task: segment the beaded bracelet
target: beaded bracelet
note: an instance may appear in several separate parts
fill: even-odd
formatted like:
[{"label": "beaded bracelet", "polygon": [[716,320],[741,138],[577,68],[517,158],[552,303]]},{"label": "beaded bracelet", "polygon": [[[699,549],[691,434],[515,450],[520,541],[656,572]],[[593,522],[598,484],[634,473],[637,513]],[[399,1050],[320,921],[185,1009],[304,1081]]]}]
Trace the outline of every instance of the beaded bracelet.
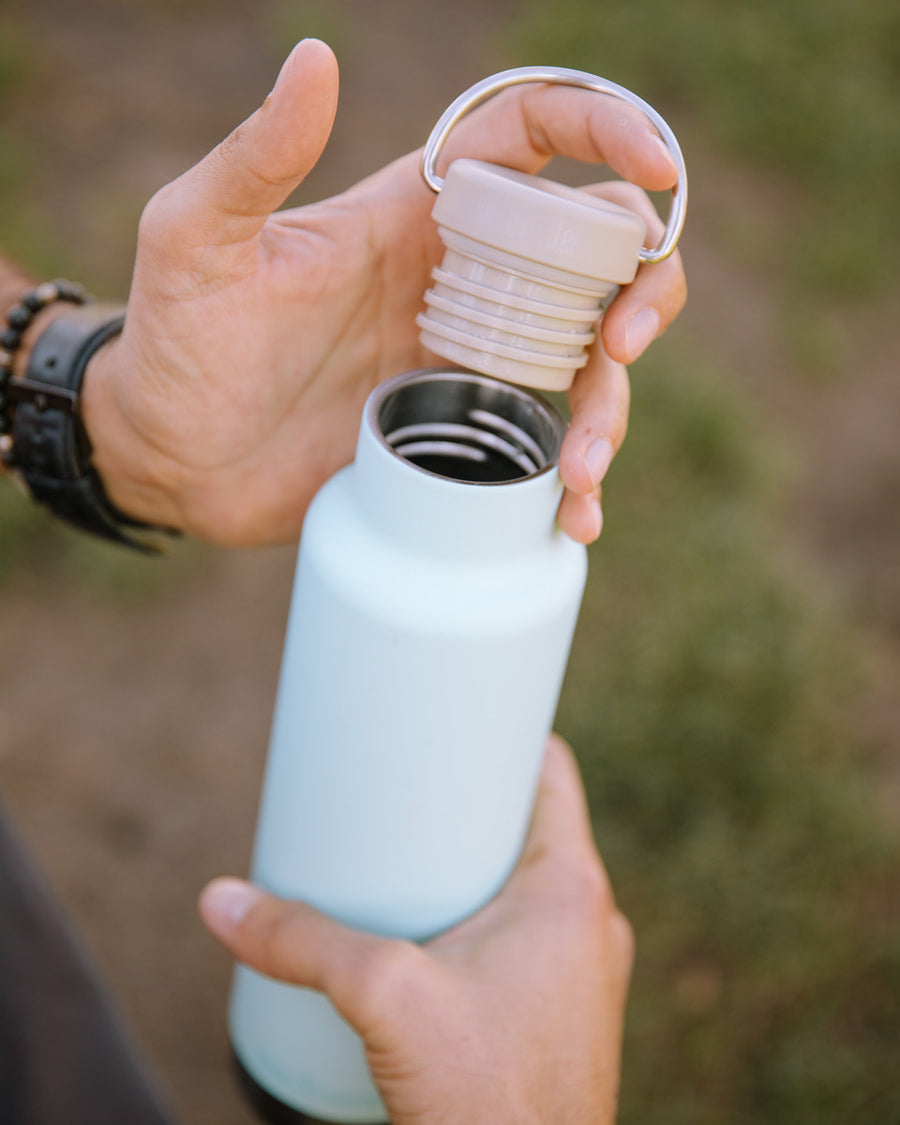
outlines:
[{"label": "beaded bracelet", "polygon": [[[147,524],[129,516],[113,506],[91,461],[92,445],[81,418],[80,394],[87,365],[94,354],[123,330],[124,318],[122,309],[92,303],[83,287],[61,279],[32,288],[6,313],[6,327],[0,335],[0,457],[5,466],[16,471],[34,500],[44,505],[58,518],[82,530],[147,553],[159,554],[165,539],[180,534],[174,530]],[[24,335],[40,311],[58,300],[81,306],[50,321],[34,341],[23,374],[12,379],[13,362]]]},{"label": "beaded bracelet", "polygon": [[5,316],[6,326],[0,334],[0,461],[8,467],[13,467],[15,461],[10,432],[11,427],[10,404],[6,389],[12,376],[12,365],[24,335],[40,311],[58,301],[69,302],[76,305],[84,305],[90,298],[82,286],[64,279],[58,279],[50,282],[46,282],[26,291],[19,302],[8,309]]}]

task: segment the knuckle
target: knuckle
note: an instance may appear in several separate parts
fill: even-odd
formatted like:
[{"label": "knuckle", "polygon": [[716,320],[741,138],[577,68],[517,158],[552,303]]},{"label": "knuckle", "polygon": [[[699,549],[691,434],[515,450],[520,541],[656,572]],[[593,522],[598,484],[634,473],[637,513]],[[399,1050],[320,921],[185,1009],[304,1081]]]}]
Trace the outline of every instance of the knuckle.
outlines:
[{"label": "knuckle", "polygon": [[358,959],[352,985],[356,1002],[364,1010],[371,1012],[382,1011],[396,1004],[397,1000],[415,989],[419,982],[425,956],[420,948],[411,942],[397,940],[380,942],[369,947]]},{"label": "knuckle", "polygon": [[586,927],[591,930],[604,925],[615,910],[615,905],[609,881],[596,855],[586,849],[576,862],[570,862],[557,882],[556,895],[558,913],[576,928]]},{"label": "knuckle", "polygon": [[581,876],[581,883],[583,895],[584,908],[594,916],[607,917],[616,909],[611,885],[605,871],[596,855],[592,855],[585,864]]},{"label": "knuckle", "polygon": [[175,186],[172,182],[157,191],[145,205],[138,224],[138,248],[156,247],[165,242],[177,224],[177,204]]},{"label": "knuckle", "polygon": [[663,222],[647,193],[636,185],[625,180],[612,180],[597,186],[597,193],[604,198],[638,214],[645,220],[648,230],[648,237],[653,241],[657,241],[665,229]]},{"label": "knuckle", "polygon": [[556,940],[561,947],[565,947],[576,960],[594,961],[598,958],[607,966],[613,979],[627,982],[634,966],[635,940],[631,924],[616,904],[611,884],[599,859],[585,857],[584,861],[572,868],[558,880],[553,910],[556,920]]},{"label": "knuckle", "polygon": [[269,964],[274,968],[282,968],[291,961],[297,939],[293,908],[286,904],[280,904],[277,908],[267,911],[259,924],[260,942]]},{"label": "knuckle", "polygon": [[630,976],[635,961],[635,937],[633,927],[625,915],[617,909],[613,913],[610,923],[613,958],[619,969],[622,976],[626,978]]},{"label": "knuckle", "polygon": [[627,425],[631,402],[630,384],[627,377],[616,381],[611,390],[609,398],[610,407],[616,429],[616,436],[621,430],[621,436],[624,437],[624,431]]},{"label": "knuckle", "polygon": [[246,955],[252,954],[252,964],[264,974],[285,979],[290,978],[287,969],[293,944],[292,936],[293,930],[290,909],[284,904],[275,905],[254,906],[240,922],[237,931],[239,949]]},{"label": "knuckle", "polygon": [[635,207],[640,207],[645,209],[650,206],[649,197],[645,191],[636,185],[626,180],[610,180],[607,187],[610,196],[626,205],[630,204]]},{"label": "knuckle", "polygon": [[688,289],[686,277],[682,264],[680,255],[676,257],[677,270],[674,289],[674,301],[677,311],[680,312],[687,302],[688,293]]},{"label": "knuckle", "polygon": [[569,393],[570,404],[573,414],[573,422],[570,432],[576,433],[579,438],[599,432],[615,441],[620,431],[623,436],[631,405],[631,387],[627,369],[621,364],[615,364],[611,371],[590,373],[587,367],[579,374]]},{"label": "knuckle", "polygon": [[602,398],[594,402],[597,415],[595,424],[591,428],[592,432],[598,423],[604,436],[608,437],[617,451],[621,445],[627,429],[631,402],[630,384],[624,367],[620,377],[610,381],[603,391]]},{"label": "knuckle", "polygon": [[138,231],[140,237],[151,236],[162,223],[163,214],[166,209],[167,187],[160,189],[152,196],[144,207],[140,217]]},{"label": "knuckle", "polygon": [[291,188],[297,180],[292,162],[273,160],[273,155],[268,153],[268,165],[259,163],[259,154],[254,158],[252,137],[253,131],[249,122],[245,121],[231,132],[206,158],[204,162],[206,173],[214,179],[232,177],[236,168],[240,169],[252,180],[269,189],[282,190]]},{"label": "knuckle", "polygon": [[663,328],[669,325],[679,314],[685,306],[687,299],[687,282],[680,255],[676,253],[667,261],[656,266],[651,266],[650,269],[662,269],[666,272],[659,274],[661,290],[658,303],[662,318],[662,324]]}]

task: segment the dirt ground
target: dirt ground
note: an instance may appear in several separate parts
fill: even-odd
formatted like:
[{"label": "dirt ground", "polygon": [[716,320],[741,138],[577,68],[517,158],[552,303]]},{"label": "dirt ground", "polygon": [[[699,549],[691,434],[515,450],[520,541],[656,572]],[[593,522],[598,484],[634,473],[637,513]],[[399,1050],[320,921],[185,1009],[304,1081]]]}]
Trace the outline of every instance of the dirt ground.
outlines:
[{"label": "dirt ground", "polygon": [[[246,869],[289,592],[294,548],[233,552],[199,550],[164,593],[121,604],[86,589],[19,573],[0,590],[0,769],[6,802],[116,990],[137,1032],[184,1114],[193,1125],[245,1125],[253,1119],[233,1091],[223,1019],[230,964],[195,920],[195,895],[209,876]],[[40,88],[11,105],[16,121],[33,139],[41,173],[37,207],[84,272],[127,286],[128,246],[141,201],[215,143],[266,94],[278,65],[268,28],[275,3],[221,3],[175,2],[154,5],[48,0],[39,7],[15,1],[7,7],[41,51]],[[762,268],[736,264],[713,233],[724,201],[761,210],[777,225],[790,223],[793,204],[785,190],[724,164],[699,148],[688,151],[693,197],[684,247],[692,298],[679,331],[704,343],[756,395],[764,424],[791,438],[796,470],[784,498],[785,526],[870,635],[880,670],[873,696],[864,701],[870,727],[896,747],[900,707],[893,688],[900,665],[900,385],[895,377],[897,340],[874,310],[869,325],[854,325],[853,379],[798,381],[789,374],[777,337],[779,291]],[[468,84],[507,63],[494,47],[517,2],[343,0],[338,5],[344,87],[335,137],[303,196],[329,194],[420,142],[445,105]]]}]

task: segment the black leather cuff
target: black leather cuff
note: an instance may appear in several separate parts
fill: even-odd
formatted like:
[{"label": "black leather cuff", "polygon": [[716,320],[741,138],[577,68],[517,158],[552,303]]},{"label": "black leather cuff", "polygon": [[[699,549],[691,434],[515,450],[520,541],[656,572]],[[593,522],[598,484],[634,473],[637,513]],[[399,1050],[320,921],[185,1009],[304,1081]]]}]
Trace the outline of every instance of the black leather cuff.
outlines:
[{"label": "black leather cuff", "polygon": [[124,314],[107,306],[85,305],[52,321],[34,343],[23,379],[9,381],[6,393],[13,407],[11,433],[15,464],[34,499],[44,504],[58,517],[83,530],[148,553],[160,553],[160,543],[138,533],[174,533],[136,521],[117,510],[106,495],[98,474],[90,464],[91,447],[80,413],[80,392],[87,364],[100,347],[122,331]]}]

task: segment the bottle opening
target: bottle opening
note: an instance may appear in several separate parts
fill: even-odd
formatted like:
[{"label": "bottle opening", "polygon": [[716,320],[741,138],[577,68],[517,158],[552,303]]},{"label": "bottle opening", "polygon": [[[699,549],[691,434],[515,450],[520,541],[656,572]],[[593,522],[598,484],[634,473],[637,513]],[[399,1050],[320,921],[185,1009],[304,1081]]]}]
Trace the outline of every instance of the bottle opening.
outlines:
[{"label": "bottle opening", "polygon": [[430,370],[398,377],[381,385],[372,397],[370,409],[375,431],[394,453],[424,471],[457,482],[487,485],[515,482],[541,473],[556,465],[566,423],[551,403],[522,388],[471,372]]}]

